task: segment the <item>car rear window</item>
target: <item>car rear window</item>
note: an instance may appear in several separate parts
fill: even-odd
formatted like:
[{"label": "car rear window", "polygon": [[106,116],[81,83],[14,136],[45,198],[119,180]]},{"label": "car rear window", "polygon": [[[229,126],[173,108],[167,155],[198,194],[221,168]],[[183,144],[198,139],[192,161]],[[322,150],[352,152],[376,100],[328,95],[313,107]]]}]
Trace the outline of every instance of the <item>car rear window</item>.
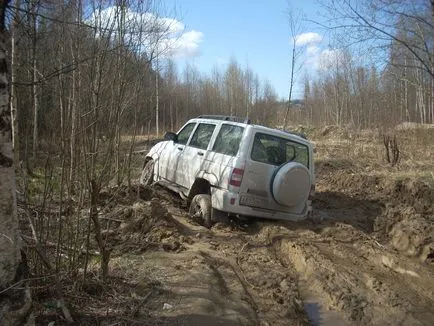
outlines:
[{"label": "car rear window", "polygon": [[252,160],[277,166],[289,162],[297,162],[302,164],[309,169],[309,150],[307,146],[284,138],[262,133],[256,133],[254,139],[251,155]]},{"label": "car rear window", "polygon": [[238,152],[240,144],[241,139],[244,132],[244,128],[236,125],[223,124],[217,136],[212,150],[215,152],[227,155],[235,156]]}]

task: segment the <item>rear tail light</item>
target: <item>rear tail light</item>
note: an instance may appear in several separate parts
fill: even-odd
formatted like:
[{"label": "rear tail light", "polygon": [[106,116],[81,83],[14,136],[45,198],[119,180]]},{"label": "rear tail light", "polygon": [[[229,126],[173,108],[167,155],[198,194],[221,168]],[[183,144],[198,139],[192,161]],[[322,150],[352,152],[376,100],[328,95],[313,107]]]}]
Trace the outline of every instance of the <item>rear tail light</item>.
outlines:
[{"label": "rear tail light", "polygon": [[233,186],[240,187],[241,184],[244,171],[244,169],[236,168],[234,168],[231,175],[229,182],[229,184]]}]

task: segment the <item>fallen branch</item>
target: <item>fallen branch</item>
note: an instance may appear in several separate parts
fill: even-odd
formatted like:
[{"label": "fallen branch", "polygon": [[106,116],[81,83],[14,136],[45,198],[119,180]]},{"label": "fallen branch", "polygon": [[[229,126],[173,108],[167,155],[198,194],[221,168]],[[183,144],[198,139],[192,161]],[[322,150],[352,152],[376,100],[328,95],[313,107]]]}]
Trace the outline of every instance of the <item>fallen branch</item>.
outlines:
[{"label": "fallen branch", "polygon": [[109,217],[101,216],[99,216],[99,219],[107,220],[121,223],[125,221],[123,220],[117,219]]},{"label": "fallen branch", "polygon": [[384,248],[385,247],[378,242],[379,241],[374,240],[374,243],[377,244],[380,248]]},{"label": "fallen branch", "polygon": [[138,305],[134,310],[132,315],[135,317],[139,312],[140,308],[144,305],[153,292],[151,291],[147,293]]},{"label": "fallen branch", "polygon": [[57,301],[57,307],[61,309],[63,314],[65,318],[68,322],[73,323],[74,321],[69,310],[66,306],[63,300],[63,298],[62,298],[58,300]]}]

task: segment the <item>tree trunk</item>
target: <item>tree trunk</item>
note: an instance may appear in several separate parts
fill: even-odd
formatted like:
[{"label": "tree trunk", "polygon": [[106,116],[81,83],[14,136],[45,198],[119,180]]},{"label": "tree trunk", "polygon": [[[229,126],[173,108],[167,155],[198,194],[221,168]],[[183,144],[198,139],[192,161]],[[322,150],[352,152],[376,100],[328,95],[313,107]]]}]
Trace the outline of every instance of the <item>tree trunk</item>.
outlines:
[{"label": "tree trunk", "polygon": [[[431,63],[431,92],[430,115],[431,115],[429,123],[434,123],[434,43],[432,44]],[[434,0],[431,0],[432,12],[433,18],[434,16]]]},{"label": "tree trunk", "polygon": [[288,102],[283,122],[283,130],[285,130],[287,126],[287,119],[290,108],[291,108],[292,94],[294,83],[294,72],[296,56],[295,52],[296,48],[295,40],[294,42],[292,52],[291,68],[290,83],[289,94],[288,98]]},{"label": "tree trunk", "polygon": [[20,153],[19,145],[18,130],[18,111],[17,104],[18,104],[16,96],[16,84],[15,86],[17,72],[16,70],[17,52],[16,48],[17,40],[17,31],[20,19],[20,14],[19,10],[20,6],[20,0],[17,0],[15,3],[16,9],[14,15],[11,34],[11,85],[10,90],[11,92],[10,97],[11,101],[10,104],[11,108],[12,126],[12,142],[15,156],[14,158],[16,162],[18,162]]},{"label": "tree trunk", "polygon": [[157,63],[155,84],[156,90],[155,89],[156,99],[155,116],[156,130],[156,134],[158,140],[159,134],[159,77],[158,79],[159,74],[158,57],[157,58]]},{"label": "tree trunk", "polygon": [[37,76],[37,60],[36,47],[37,43],[36,39],[37,27],[36,3],[32,3],[33,8],[32,9],[33,36],[32,45],[32,97],[34,114],[33,117],[33,138],[32,157],[35,165],[36,158],[38,139],[38,120],[39,110]]},{"label": "tree trunk", "polygon": [[[0,123],[0,223],[0,288],[2,288],[13,280],[19,260],[18,237],[18,226],[16,206],[15,187],[15,176],[13,162],[11,114],[9,104],[9,89],[7,71],[6,48],[6,33],[3,20],[0,29],[0,118],[2,123]],[[4,20],[5,3],[0,3],[0,18]]]},{"label": "tree trunk", "polygon": [[8,35],[5,29],[4,23],[5,19],[5,9],[7,5],[7,1],[0,1],[0,122],[0,231],[0,293],[2,293],[0,300],[0,322],[4,325],[23,325],[30,313],[31,305],[30,290],[26,286],[24,301],[24,305],[19,310],[11,311],[12,303],[16,304],[16,298],[12,299],[10,295],[18,291],[12,283],[20,279],[22,275],[19,268],[20,264],[19,238],[17,212],[16,205],[16,193],[15,176],[13,163],[12,132],[11,114],[9,100],[9,92],[6,50],[7,39]]},{"label": "tree trunk", "polygon": [[106,280],[108,275],[108,271],[110,256],[110,251],[106,247],[105,243],[103,239],[102,232],[98,216],[98,196],[100,191],[100,187],[96,183],[94,180],[92,180],[90,190],[90,200],[91,204],[90,209],[90,219],[92,220],[94,227],[94,231],[95,239],[97,243],[100,250],[101,258],[101,276],[104,282]]}]

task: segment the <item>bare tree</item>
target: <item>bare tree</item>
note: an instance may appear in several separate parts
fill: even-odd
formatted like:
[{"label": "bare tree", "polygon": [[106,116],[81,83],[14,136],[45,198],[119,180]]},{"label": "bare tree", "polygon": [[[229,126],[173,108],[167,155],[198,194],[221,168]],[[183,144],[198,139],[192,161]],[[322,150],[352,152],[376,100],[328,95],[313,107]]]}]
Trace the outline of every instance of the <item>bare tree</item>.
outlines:
[{"label": "bare tree", "polygon": [[39,131],[38,127],[39,123],[39,92],[38,73],[37,46],[38,46],[37,41],[38,12],[38,1],[33,0],[28,2],[28,10],[32,33],[31,48],[31,59],[32,65],[31,69],[32,79],[32,86],[31,94],[32,92],[33,115],[33,136],[32,157],[34,161],[36,160],[38,140],[38,135]]},{"label": "bare tree", "polygon": [[[340,40],[350,47],[356,44],[364,44],[364,55],[372,54],[377,64],[381,61],[386,65],[390,65],[398,69],[404,70],[405,78],[395,73],[396,77],[402,79],[408,99],[413,96],[413,91],[418,99],[412,107],[420,122],[432,122],[434,115],[433,95],[434,91],[434,26],[432,1],[411,1],[399,0],[395,1],[377,0],[365,0],[359,1],[340,0],[323,2],[324,8],[328,10],[328,19],[329,25],[323,26],[334,33],[338,34]],[[412,79],[407,77],[417,75],[418,86],[408,86]],[[407,113],[406,120],[415,120]],[[392,51],[400,55],[387,55]]]},{"label": "bare tree", "polygon": [[[27,286],[25,292],[24,305],[15,311],[11,309],[12,304],[10,294],[22,282],[23,272],[19,268],[21,262],[16,201],[16,191],[12,144],[12,135],[11,112],[9,102],[9,88],[6,52],[6,45],[8,41],[8,34],[5,28],[5,11],[7,7],[8,1],[2,1],[0,4],[0,184],[1,186],[0,193],[0,291],[1,295],[0,300],[0,319],[4,325],[16,325],[25,323],[30,313],[31,303],[30,291]],[[19,281],[19,283],[13,283]]]},{"label": "bare tree", "polygon": [[302,47],[298,43],[297,34],[298,36],[302,28],[301,19],[301,14],[289,9],[287,14],[288,16],[291,46],[290,76],[289,89],[288,100],[284,117],[283,122],[283,129],[286,129],[288,121],[288,114],[291,107],[296,74],[297,74],[301,67],[299,63],[300,56],[302,52]]},{"label": "bare tree", "polygon": [[[18,131],[24,153],[35,151],[37,175],[23,173],[23,199],[29,222],[35,228],[25,249],[30,255],[36,275],[54,272],[59,285],[65,275],[89,275],[91,256],[98,252],[101,256],[100,272],[104,279],[109,273],[110,248],[103,230],[101,192],[109,187],[131,182],[135,136],[141,126],[158,120],[161,128],[170,124],[172,128],[179,127],[187,118],[204,113],[228,113],[230,109],[225,99],[224,73],[219,71],[210,76],[203,75],[193,66],[186,67],[184,79],[178,77],[174,66],[165,74],[154,67],[156,58],[162,66],[173,40],[164,39],[171,30],[167,24],[171,19],[162,18],[158,12],[158,1],[148,0],[136,2],[90,0],[58,2],[52,1],[20,0],[8,13],[19,12],[20,16],[9,17],[7,21],[15,24],[19,42],[13,44],[13,107],[19,108],[18,119],[20,123]],[[267,84],[266,92],[261,94],[259,77],[253,80],[253,72],[242,68],[234,60],[236,67],[230,89],[226,89],[231,95],[233,114],[255,114],[271,122],[276,108],[276,95],[271,85]],[[35,254],[34,248],[54,248],[50,255]],[[159,117],[156,117],[156,79],[158,79]],[[251,81],[257,88],[253,101],[253,87]]]},{"label": "bare tree", "polygon": [[17,97],[16,84],[15,86],[17,71],[16,67],[17,61],[17,54],[16,43],[18,42],[17,37],[19,27],[20,15],[20,0],[15,1],[15,10],[12,23],[11,30],[11,83],[10,94],[11,98],[10,103],[11,107],[12,127],[12,135],[15,158],[15,161],[18,161],[20,152],[19,144],[18,129],[18,118]]}]

